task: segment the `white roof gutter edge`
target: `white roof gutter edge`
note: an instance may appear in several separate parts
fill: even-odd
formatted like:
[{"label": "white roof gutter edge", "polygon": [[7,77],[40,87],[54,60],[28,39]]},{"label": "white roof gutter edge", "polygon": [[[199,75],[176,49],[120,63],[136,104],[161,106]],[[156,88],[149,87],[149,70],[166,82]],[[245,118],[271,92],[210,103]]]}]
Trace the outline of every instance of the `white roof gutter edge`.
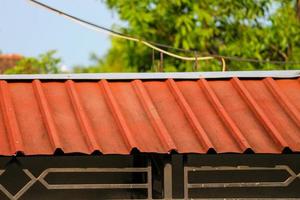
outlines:
[{"label": "white roof gutter edge", "polygon": [[88,73],[66,74],[27,74],[5,75],[0,75],[0,80],[32,80],[36,79],[55,80],[65,80],[69,79],[78,80],[98,80],[102,79],[113,80],[122,80],[145,79],[166,79],[170,78],[177,79],[195,79],[204,78],[211,79],[209,78],[218,79],[235,77],[244,78],[262,78],[266,77],[281,78],[295,78],[300,77],[300,70],[275,70],[271,71],[238,71],[216,72],[178,72],[170,73],[166,72],[162,73]]}]

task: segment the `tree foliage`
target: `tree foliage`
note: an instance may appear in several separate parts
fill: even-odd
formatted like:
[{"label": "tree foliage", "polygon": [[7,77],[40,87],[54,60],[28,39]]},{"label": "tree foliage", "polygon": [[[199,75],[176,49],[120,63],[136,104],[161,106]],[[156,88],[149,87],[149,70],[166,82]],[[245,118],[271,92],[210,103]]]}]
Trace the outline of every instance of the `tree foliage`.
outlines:
[{"label": "tree foliage", "polygon": [[31,57],[25,57],[18,62],[15,67],[11,68],[8,69],[3,72],[6,74],[44,74],[57,73],[61,72],[60,67],[61,59],[54,56],[56,52],[54,49],[43,54],[40,54],[37,58]]},{"label": "tree foliage", "polygon": [[[122,20],[126,21],[128,25],[117,29],[123,33],[136,36],[151,41],[170,45],[174,47],[192,51],[197,50],[199,55],[217,54],[227,56],[233,56],[263,60],[300,61],[300,24],[297,18],[296,8],[299,3],[294,0],[247,0],[243,1],[229,0],[218,1],[212,0],[173,0],[169,1],[157,0],[104,0],[109,8],[116,11]],[[112,46],[107,55],[101,59],[99,57],[93,67],[84,69],[87,73],[90,69],[94,72],[101,71],[152,71],[154,66],[158,65],[159,55],[141,44],[120,39],[112,38]],[[300,66],[288,64],[281,65],[277,65],[269,63],[255,63],[226,60],[229,70],[277,69],[288,69],[299,68]],[[165,55],[164,58],[164,67],[165,71],[191,71],[194,63],[171,58]],[[217,61],[201,61],[199,64],[201,70],[220,70],[220,63]],[[185,53],[180,51],[170,50],[183,55],[194,56],[194,53]],[[82,71],[79,67],[77,71]]]}]

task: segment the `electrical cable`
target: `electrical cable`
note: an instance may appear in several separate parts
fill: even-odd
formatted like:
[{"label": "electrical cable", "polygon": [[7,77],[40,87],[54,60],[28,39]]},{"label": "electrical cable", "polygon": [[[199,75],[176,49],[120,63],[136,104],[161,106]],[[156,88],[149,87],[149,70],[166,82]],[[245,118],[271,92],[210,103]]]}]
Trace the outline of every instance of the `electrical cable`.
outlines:
[{"label": "electrical cable", "polygon": [[195,54],[196,50],[189,50],[175,47],[168,45],[155,42],[149,41],[125,34],[107,28],[79,18],[54,8],[35,0],[27,0],[35,5],[46,9],[52,12],[64,17],[72,21],[90,29],[100,32],[103,32],[112,36],[132,41],[141,43],[159,52],[181,60],[191,61],[208,60],[214,59],[221,60],[222,67],[222,71],[226,71],[226,64],[225,59],[234,61],[245,62],[261,63],[280,64],[300,64],[300,62],[292,61],[263,60],[248,58],[244,58],[232,56],[225,56],[221,55],[213,54],[206,56],[195,56],[191,57],[179,55],[168,51],[161,48],[172,49],[178,51],[186,52]]},{"label": "electrical cable", "polygon": [[[178,55],[167,51],[156,46],[151,42],[131,36],[120,33],[104,27],[98,25],[79,18],[66,13],[42,3],[34,0],[28,0],[28,1],[46,9],[62,16],[77,23],[81,24],[81,25],[94,30],[104,32],[112,36],[132,41],[139,42],[153,49],[169,56],[184,60],[193,61],[195,60],[195,57],[190,57]],[[200,60],[204,60],[215,59],[215,56],[206,56],[204,57],[199,57],[196,59]]]}]

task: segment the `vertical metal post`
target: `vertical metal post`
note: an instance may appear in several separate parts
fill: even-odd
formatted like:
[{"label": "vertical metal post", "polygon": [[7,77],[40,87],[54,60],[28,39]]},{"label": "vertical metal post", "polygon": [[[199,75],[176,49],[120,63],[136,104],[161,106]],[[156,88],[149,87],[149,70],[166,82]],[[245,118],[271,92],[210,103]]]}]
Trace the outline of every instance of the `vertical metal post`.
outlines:
[{"label": "vertical metal post", "polygon": [[188,180],[188,167],[184,166],[184,199],[188,199],[188,192],[189,190],[188,183],[189,185]]},{"label": "vertical metal post", "polygon": [[164,69],[163,64],[163,54],[161,51],[160,56],[160,65],[159,72],[163,72],[163,67]]},{"label": "vertical metal post", "polygon": [[147,180],[148,188],[147,186],[148,199],[152,199],[152,172],[151,159],[148,158],[147,174]]},{"label": "vertical metal post", "polygon": [[164,199],[172,199],[172,165],[169,159],[168,158],[164,165]]},{"label": "vertical metal post", "polygon": [[158,70],[158,69],[155,64],[155,52],[153,48],[152,53],[152,67],[155,71],[156,73]]}]

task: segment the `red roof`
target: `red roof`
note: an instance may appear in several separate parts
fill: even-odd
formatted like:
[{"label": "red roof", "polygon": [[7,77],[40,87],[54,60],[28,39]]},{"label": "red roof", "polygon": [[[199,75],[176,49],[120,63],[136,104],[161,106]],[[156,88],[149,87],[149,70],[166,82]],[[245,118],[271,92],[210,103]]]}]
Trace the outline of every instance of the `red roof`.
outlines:
[{"label": "red roof", "polygon": [[195,79],[162,79],[156,80],[154,75],[154,79],[110,80],[62,80],[58,79],[50,80],[0,80],[0,155],[13,155],[19,152],[29,155],[52,154],[59,149],[66,153],[79,153],[90,154],[96,151],[106,154],[128,154],[134,149],[144,152],[167,153],[174,151],[181,153],[206,153],[211,150],[220,153],[231,152],[242,153],[246,151],[252,151],[256,153],[280,153],[284,150],[300,152],[300,78],[251,78]]},{"label": "red roof", "polygon": [[23,57],[21,55],[17,54],[0,54],[0,73],[2,73],[7,69],[15,66],[17,62],[21,60]]}]

